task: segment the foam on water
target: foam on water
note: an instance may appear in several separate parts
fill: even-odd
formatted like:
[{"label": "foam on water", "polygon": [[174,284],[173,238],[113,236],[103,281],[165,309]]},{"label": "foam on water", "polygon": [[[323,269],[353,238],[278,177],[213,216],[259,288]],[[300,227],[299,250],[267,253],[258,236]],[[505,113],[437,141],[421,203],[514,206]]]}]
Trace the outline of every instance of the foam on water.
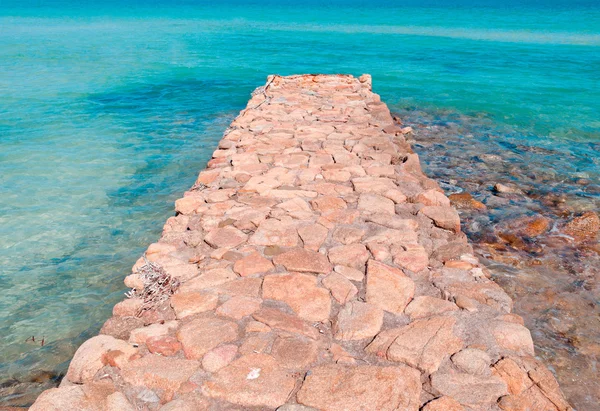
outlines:
[{"label": "foam on water", "polygon": [[[80,2],[65,0],[40,3],[7,0],[0,3],[0,280],[4,286],[0,306],[0,380],[25,380],[38,371],[61,372],[82,338],[96,332],[124,290],[121,281],[144,248],[158,237],[164,220],[172,214],[172,202],[190,185],[211,154],[224,129],[247,100],[252,89],[263,84],[267,75],[323,72],[372,73],[375,89],[392,109],[416,107],[435,114],[444,109],[458,116],[483,117],[495,125],[477,138],[554,148],[547,160],[558,180],[578,173],[595,179],[598,174],[598,143],[600,139],[600,87],[597,75],[600,69],[600,9],[594,1],[501,2],[460,0],[449,7],[442,1],[407,1],[400,6],[381,1],[335,1],[322,6],[320,1],[215,2],[188,0],[129,2],[125,8],[116,1]],[[34,334],[38,343],[24,341]]]}]

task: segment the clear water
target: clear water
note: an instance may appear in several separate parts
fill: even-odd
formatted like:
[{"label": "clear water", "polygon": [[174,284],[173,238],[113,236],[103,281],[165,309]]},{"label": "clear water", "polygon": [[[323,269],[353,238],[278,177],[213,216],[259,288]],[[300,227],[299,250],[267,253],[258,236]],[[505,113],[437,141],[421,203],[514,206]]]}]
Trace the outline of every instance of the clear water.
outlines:
[{"label": "clear water", "polygon": [[[122,279],[145,247],[159,236],[164,221],[172,212],[172,203],[191,184],[208,159],[227,124],[245,104],[252,89],[264,83],[267,74],[330,73],[373,74],[375,89],[393,110],[419,109],[434,116],[441,110],[492,122],[478,138],[513,142],[516,136],[530,146],[561,147],[546,158],[558,179],[582,175],[598,183],[600,131],[600,6],[596,0],[404,1],[323,1],[127,1],[65,1],[0,0],[0,279],[3,289],[0,301],[0,382],[25,382],[41,370],[59,374],[82,339],[97,331],[123,293]],[[2,402],[27,402],[29,398],[6,394]]]}]

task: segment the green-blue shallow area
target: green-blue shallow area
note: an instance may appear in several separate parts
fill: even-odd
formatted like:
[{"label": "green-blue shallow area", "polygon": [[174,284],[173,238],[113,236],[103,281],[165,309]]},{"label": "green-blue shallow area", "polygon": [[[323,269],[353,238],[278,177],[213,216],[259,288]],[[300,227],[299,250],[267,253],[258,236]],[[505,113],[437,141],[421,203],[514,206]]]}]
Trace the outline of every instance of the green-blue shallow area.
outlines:
[{"label": "green-blue shallow area", "polygon": [[600,7],[597,1],[380,1],[100,1],[0,1],[0,284],[0,381],[23,380],[39,370],[61,372],[82,339],[97,331],[125,290],[121,281],[145,247],[159,237],[163,223],[173,212],[173,201],[192,185],[228,124],[244,106],[252,89],[263,84],[268,74],[328,73],[373,74],[374,89],[393,110],[449,110],[472,118],[484,117],[497,125],[499,141],[506,130],[532,145],[563,147],[573,154],[564,168],[558,155],[547,159],[557,171],[597,180],[599,174],[600,116]]}]

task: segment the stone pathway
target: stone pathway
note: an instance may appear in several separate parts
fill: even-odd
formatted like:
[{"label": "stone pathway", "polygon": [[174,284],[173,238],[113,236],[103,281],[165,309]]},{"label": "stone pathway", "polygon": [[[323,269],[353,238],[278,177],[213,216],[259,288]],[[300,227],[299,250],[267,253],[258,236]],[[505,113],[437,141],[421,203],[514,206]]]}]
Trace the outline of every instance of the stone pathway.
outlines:
[{"label": "stone pathway", "polygon": [[460,228],[459,216],[435,181],[423,175],[418,159],[402,135],[411,131],[396,126],[386,105],[371,90],[371,76],[270,76],[266,86],[256,90],[246,109],[232,123],[194,187],[176,202],[177,215],[166,222],[160,242],[151,245],[125,280],[132,297],[116,305],[100,334],[80,346],[60,387],[43,392],[30,411],[69,410],[269,410],[298,411],[411,410],[436,411],[481,410],[571,410],[550,371],[535,358],[531,336],[520,317],[510,313],[512,301],[480,265]]}]

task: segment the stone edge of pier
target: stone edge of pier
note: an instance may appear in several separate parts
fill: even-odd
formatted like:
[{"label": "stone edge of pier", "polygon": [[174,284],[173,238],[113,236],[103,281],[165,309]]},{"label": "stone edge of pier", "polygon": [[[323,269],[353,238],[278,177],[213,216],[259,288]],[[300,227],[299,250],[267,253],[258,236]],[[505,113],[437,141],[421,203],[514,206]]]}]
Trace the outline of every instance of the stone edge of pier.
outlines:
[{"label": "stone edge of pier", "polygon": [[125,280],[131,296],[118,304],[98,335],[88,340],[77,350],[60,387],[44,391],[29,410],[200,410],[277,409],[287,411],[330,410],[571,410],[552,374],[535,356],[532,338],[519,315],[512,314],[512,299],[493,281],[486,267],[480,264],[460,227],[460,217],[436,182],[423,175],[418,157],[403,136],[411,130],[399,126],[377,94],[371,91],[371,76],[327,75],[270,76],[228,128],[210,160],[192,188],[175,204],[176,215],[167,220],[160,240],[150,246]]}]

